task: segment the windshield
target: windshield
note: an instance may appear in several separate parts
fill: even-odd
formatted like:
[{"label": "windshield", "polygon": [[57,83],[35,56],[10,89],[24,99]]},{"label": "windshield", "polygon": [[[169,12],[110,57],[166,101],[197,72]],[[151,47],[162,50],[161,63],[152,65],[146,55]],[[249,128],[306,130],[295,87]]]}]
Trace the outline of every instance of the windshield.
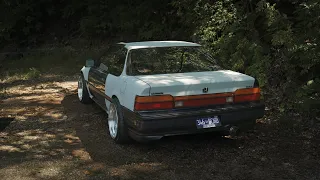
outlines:
[{"label": "windshield", "polygon": [[164,74],[194,72],[211,71],[215,71],[221,69],[216,62],[208,53],[204,51],[202,47],[155,47],[157,48],[152,48],[134,49],[130,51],[130,57],[131,62],[129,63],[128,70],[130,75],[141,75]]}]

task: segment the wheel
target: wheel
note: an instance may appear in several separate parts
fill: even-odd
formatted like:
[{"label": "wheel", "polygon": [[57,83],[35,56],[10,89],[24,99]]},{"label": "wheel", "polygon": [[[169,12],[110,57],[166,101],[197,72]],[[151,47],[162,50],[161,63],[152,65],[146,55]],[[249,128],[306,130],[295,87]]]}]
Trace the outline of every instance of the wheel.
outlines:
[{"label": "wheel", "polygon": [[92,103],[92,99],[90,98],[86,83],[84,79],[82,72],[80,76],[79,75],[78,84],[78,97],[80,101],[81,102],[85,104],[87,104]]},{"label": "wheel", "polygon": [[120,104],[117,98],[113,98],[112,102],[110,105],[109,111],[108,120],[109,133],[111,137],[115,142],[120,144],[129,142],[128,130],[125,122],[123,117],[123,113],[122,113]]}]

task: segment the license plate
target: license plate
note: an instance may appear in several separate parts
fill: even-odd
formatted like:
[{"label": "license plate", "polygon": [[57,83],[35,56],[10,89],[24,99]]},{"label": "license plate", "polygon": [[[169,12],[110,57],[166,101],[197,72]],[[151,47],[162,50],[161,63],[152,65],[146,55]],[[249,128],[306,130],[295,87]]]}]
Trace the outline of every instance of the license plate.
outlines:
[{"label": "license plate", "polygon": [[207,128],[211,128],[221,126],[221,124],[218,116],[212,116],[214,117],[201,118],[196,120],[196,124],[198,129]]}]

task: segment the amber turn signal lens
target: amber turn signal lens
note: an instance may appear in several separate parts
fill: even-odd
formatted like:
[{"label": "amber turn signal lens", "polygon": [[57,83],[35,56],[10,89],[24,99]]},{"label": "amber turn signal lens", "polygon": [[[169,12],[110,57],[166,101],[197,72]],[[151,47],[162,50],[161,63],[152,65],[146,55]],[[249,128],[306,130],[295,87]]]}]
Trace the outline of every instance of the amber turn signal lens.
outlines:
[{"label": "amber turn signal lens", "polygon": [[251,94],[255,94],[260,93],[260,88],[243,88],[245,89],[240,89],[236,90],[234,94],[237,95],[242,95]]}]

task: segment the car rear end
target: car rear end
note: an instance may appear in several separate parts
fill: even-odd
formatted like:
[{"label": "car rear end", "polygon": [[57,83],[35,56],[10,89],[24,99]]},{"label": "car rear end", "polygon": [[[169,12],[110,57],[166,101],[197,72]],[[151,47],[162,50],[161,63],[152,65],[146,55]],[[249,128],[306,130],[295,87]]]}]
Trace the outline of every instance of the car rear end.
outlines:
[{"label": "car rear end", "polygon": [[260,90],[257,86],[252,88],[244,88],[231,92],[198,95],[184,96],[161,95],[151,96],[136,96],[134,110],[134,112],[128,110],[124,112],[130,128],[129,133],[135,140],[146,140],[159,139],[164,136],[198,133],[214,131],[220,131],[226,133],[236,133],[239,131],[247,129],[247,127],[254,124],[256,119],[261,118],[264,114],[264,105],[260,100]]},{"label": "car rear end", "polygon": [[256,79],[247,75],[228,70],[224,70],[217,66],[215,61],[198,50],[199,47],[163,47],[159,48],[150,48],[134,50],[130,52],[130,65],[127,71],[131,75],[150,86],[149,95],[147,96],[136,95],[133,109],[124,108],[123,112],[129,128],[129,133],[135,140],[146,140],[159,139],[164,136],[198,133],[213,131],[217,131],[235,133],[247,126],[254,124],[256,119],[261,118],[264,114],[264,105],[260,98],[260,89]]}]

